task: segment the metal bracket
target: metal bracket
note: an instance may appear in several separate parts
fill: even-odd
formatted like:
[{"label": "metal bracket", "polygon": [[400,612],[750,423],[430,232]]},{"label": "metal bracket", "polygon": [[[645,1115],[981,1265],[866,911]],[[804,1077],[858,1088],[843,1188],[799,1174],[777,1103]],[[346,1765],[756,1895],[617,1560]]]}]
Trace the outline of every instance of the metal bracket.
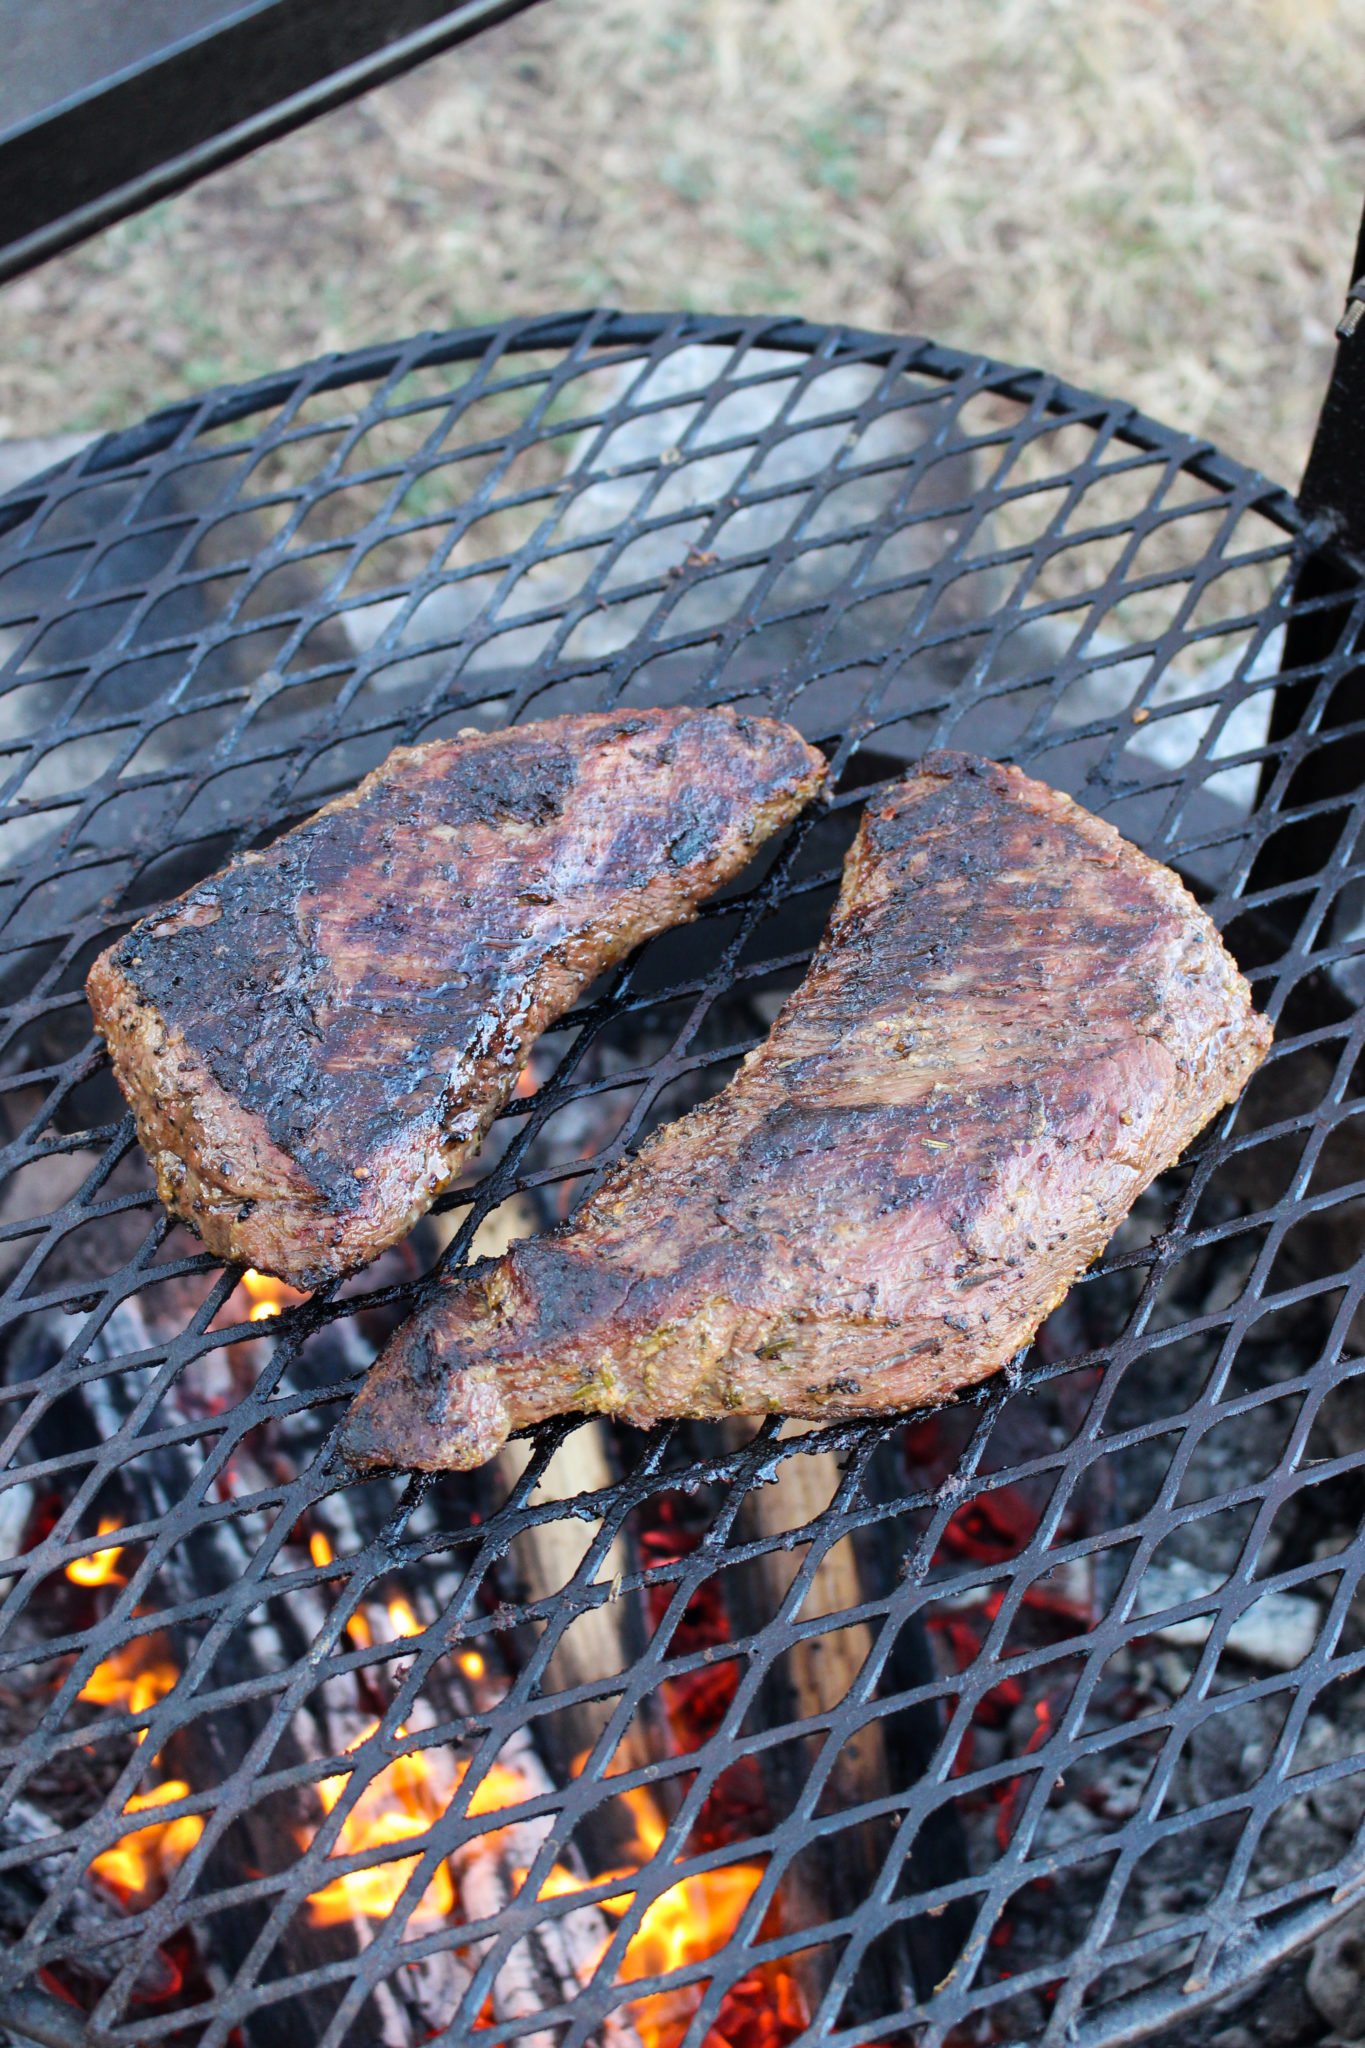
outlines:
[{"label": "metal bracket", "polygon": [[1365,314],[1365,275],[1356,278],[1347,295],[1346,306],[1335,330],[1338,340],[1349,340],[1354,336]]},{"label": "metal bracket", "polygon": [[114,8],[104,0],[0,1],[0,282],[276,137],[519,11],[532,0],[242,0],[242,4],[206,4],[206,0],[161,0],[156,7]]}]

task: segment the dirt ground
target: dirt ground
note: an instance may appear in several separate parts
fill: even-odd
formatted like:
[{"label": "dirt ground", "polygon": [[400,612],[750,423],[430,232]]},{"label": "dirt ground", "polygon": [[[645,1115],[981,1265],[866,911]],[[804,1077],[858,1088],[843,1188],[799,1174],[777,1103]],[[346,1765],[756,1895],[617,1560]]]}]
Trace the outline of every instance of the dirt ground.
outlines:
[{"label": "dirt ground", "polygon": [[0,290],[0,438],[123,424],[182,393],[344,347],[419,329],[587,303],[785,311],[923,333],[1019,361],[1038,362],[1210,436],[1285,481],[1297,479],[1330,358],[1365,176],[1365,0],[817,0],[545,0],[526,14]]}]

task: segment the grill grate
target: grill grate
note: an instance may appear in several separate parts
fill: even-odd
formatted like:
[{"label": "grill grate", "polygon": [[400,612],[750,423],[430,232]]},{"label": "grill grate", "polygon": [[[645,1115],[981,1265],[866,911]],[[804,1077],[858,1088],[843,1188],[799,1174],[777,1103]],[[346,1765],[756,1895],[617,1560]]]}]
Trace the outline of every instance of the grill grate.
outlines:
[{"label": "grill grate", "polygon": [[[747,1983],[796,1983],[779,2042],[1133,2041],[1241,1983],[1320,1929],[1365,1882],[1365,1625],[1355,1493],[1365,1448],[1358,1342],[1360,807],[1354,796],[1301,798],[1315,754],[1355,743],[1342,700],[1363,609],[1358,589],[1294,600],[1298,514],[1265,480],[1116,403],[934,345],[782,323],[589,315],[431,338],[324,362],[166,411],[0,505],[0,964],[6,1190],[0,1208],[0,1925],[0,1990],[23,1998],[37,2037],[205,2044],[438,2040],[625,2041],[650,1991],[671,1995],[669,2042],[716,2043]],[[557,1215],[647,1128],[724,1081],[810,953],[865,791],[944,742],[1018,760],[1181,869],[1228,933],[1279,1033],[1264,1076],[1145,1201],[1012,1379],[937,1417],[816,1430],[547,1426],[519,1459],[473,1481],[353,1480],[329,1458],[328,1432],[429,1257],[459,1261],[498,1230]],[[164,1218],[88,1027],[82,974],[112,930],[353,781],[399,742],[575,708],[691,700],[743,701],[790,716],[835,762],[834,808],[799,825],[766,871],[628,965],[545,1043],[534,1092],[504,1113],[480,1171],[408,1250],[346,1287],[251,1321],[249,1293]],[[620,1972],[653,1898],[743,1861],[749,1890],[725,1938],[659,1978]],[[349,1820],[404,1754],[467,1765],[404,1836],[358,1846]],[[87,1866],[130,1833],[127,1799],[160,1784],[157,1823],[195,1817],[146,1895],[114,1894]],[[607,1951],[529,2004],[503,1994],[533,1930],[564,1929],[596,1904]],[[467,1870],[511,1826],[526,1869],[481,1917],[433,1909],[442,1870]],[[607,1841],[629,1794],[653,1800],[662,1834],[622,1917]],[[387,1869],[393,1907],[319,1934],[308,1902],[338,1876]],[[1303,718],[1280,732],[1271,703],[1288,621],[1312,619],[1327,657],[1295,672]],[[167,1684],[92,1704],[91,1674],[170,1658]],[[486,1790],[529,1741],[539,1759],[508,1808]],[[583,1890],[536,1896],[565,1858]],[[418,1633],[375,1626],[401,1594]],[[710,1685],[686,1744],[669,1726]]]}]

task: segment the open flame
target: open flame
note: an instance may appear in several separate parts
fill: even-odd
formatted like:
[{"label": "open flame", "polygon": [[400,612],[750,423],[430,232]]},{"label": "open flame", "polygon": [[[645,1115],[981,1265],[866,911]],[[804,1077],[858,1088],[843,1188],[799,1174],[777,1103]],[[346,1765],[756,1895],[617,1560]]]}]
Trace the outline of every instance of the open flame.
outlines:
[{"label": "open flame", "polygon": [[411,1637],[422,1633],[422,1626],[409,1602],[401,1596],[395,1596],[387,1605],[387,1614],[395,1637]]},{"label": "open flame", "polygon": [[[390,1639],[413,1637],[422,1633],[423,1626],[406,1596],[397,1594],[386,1603]],[[369,1616],[363,1607],[357,1607],[343,1625],[354,1648],[367,1649],[373,1646],[375,1635]],[[334,1547],[325,1531],[315,1526],[308,1532],[307,1545],[311,1562],[320,1569],[324,1569],[336,1561]],[[460,1663],[467,1676],[482,1675],[483,1661],[476,1652],[471,1654],[478,1666],[478,1672],[472,1672],[462,1656]]]},{"label": "open flame", "polygon": [[[108,1584],[125,1584],[125,1580],[116,1568],[123,1549],[123,1545],[114,1545],[74,1559],[65,1568],[65,1574],[72,1583],[88,1588],[96,1588]],[[118,1516],[106,1515],[100,1518],[97,1534],[103,1536],[111,1533],[120,1526]]]},{"label": "open flame", "polygon": [[[90,1862],[90,1874],[127,1906],[141,1905],[158,1896],[173,1870],[183,1861],[203,1833],[204,1821],[200,1815],[181,1815],[168,1820],[154,1820],[132,1829]],[[118,1707],[134,1714],[144,1712],[172,1691],[180,1673],[166,1652],[162,1636],[139,1637],[96,1666],[78,1696],[94,1704]],[[174,1777],[130,1797],[122,1811],[134,1815],[187,1798],[191,1787]],[[138,1732],[139,1744],[146,1738],[146,1729]]]},{"label": "open flame", "polygon": [[[618,1967],[618,1981],[632,1982],[665,1975],[715,1955],[732,1936],[764,1873],[761,1862],[738,1862],[679,1880],[649,1903]],[[660,1851],[666,1836],[665,1818],[646,1788],[636,1787],[621,1793],[635,1823],[634,1864],[588,1880],[555,1863],[537,1893],[541,1899],[571,1894],[609,1878],[630,1879]],[[703,1993],[704,1985],[690,1985],[656,1994],[634,2003],[629,2012],[643,2048],[677,2048]],[[805,2025],[808,2015],[786,1973],[773,1973],[781,1982],[739,1985],[735,1992],[760,1989],[772,2024],[755,2038],[756,2048],[777,2048]],[[707,2036],[707,2048],[728,2048],[744,2035],[741,2012],[723,2010],[716,2028]],[[634,1891],[626,1890],[603,1901],[601,1910],[614,1917],[623,1917],[633,1903]],[[591,1964],[596,1970],[606,1945]],[[726,2007],[736,2004],[734,1992]]]},{"label": "open flame", "polygon": [[[96,1666],[79,1693],[79,1698],[96,1704],[121,1707],[131,1714],[141,1714],[173,1690],[179,1675],[177,1667],[164,1652],[161,1637],[137,1637]],[[141,1742],[148,1731],[142,1729],[137,1738]]]},{"label": "open flame", "polygon": [[[419,1750],[399,1756],[371,1779],[344,1820],[332,1854],[346,1857],[426,1835],[446,1807],[428,1757]],[[315,1925],[345,1924],[359,1917],[386,1918],[395,1906],[419,1857],[415,1855],[342,1875],[308,1898],[308,1911]],[[414,1929],[440,1924],[451,1918],[457,1898],[448,1867],[442,1862],[414,1910],[409,1923]],[[317,1789],[325,1814],[333,1811],[349,1784],[349,1774],[341,1774],[321,1780]],[[348,1752],[359,1748],[373,1736],[380,1723],[373,1721],[348,1746]],[[312,1836],[304,1835],[300,1844],[305,1847]]]},{"label": "open flame", "polygon": [[[464,1762],[449,1763],[447,1752],[413,1749],[386,1765],[370,1780],[346,1815],[331,1854],[345,1858],[407,1842],[418,1844],[414,1854],[341,1875],[308,1897],[309,1917],[319,1927],[387,1916],[393,1911],[419,1858],[421,1841],[446,1809],[466,1774]],[[729,1940],[763,1875],[762,1863],[740,1862],[681,1879],[649,1903],[616,1972],[623,1984],[663,1975],[714,1955]],[[600,1903],[602,1912],[619,1920],[635,1899],[630,1883],[662,1847],[666,1831],[664,1817],[646,1788],[627,1788],[622,1795],[636,1824],[631,1864],[586,1877],[557,1862],[539,1884],[539,1899],[562,1898],[619,1878],[624,1888]],[[708,2038],[708,2048],[728,2048],[737,2040],[761,2048],[781,2048],[806,2022],[806,2014],[789,1979],[774,1985],[756,1978],[735,1990],[760,1998],[772,2024],[754,2035],[725,2017]],[[705,1987],[691,1985],[634,2002],[630,2014],[644,2048],[677,2048]],[[468,1804],[471,1816],[487,1815],[518,1806],[532,1796],[532,1788],[516,1769],[494,1763],[481,1778]],[[415,1929],[458,1921],[458,1895],[447,1864],[441,1863],[411,1914],[410,1925]],[[325,1813],[334,1811],[350,1780],[346,1773],[321,1780],[317,1790]],[[373,1720],[347,1748],[357,1751],[380,1727]],[[585,1981],[603,1960],[610,1935],[585,1968]],[[482,1839],[492,1851],[504,1833],[496,1828]],[[515,1872],[516,1885],[525,1885],[529,1872]],[[302,1832],[299,1846],[307,1847],[313,1836]]]},{"label": "open flame", "polygon": [[[92,1860],[90,1873],[128,1905],[142,1904],[161,1893],[170,1875],[197,1844],[205,1826],[202,1815],[184,1814],[167,1821],[155,1821],[134,1829]],[[183,1780],[169,1779],[141,1794],[134,1795],[125,1803],[124,1814],[136,1814],[189,1797],[190,1788]]]},{"label": "open flame", "polygon": [[284,1308],[308,1298],[307,1294],[271,1276],[250,1268],[243,1273],[241,1284],[249,1300],[249,1319],[253,1322],[263,1321],[280,1314]]}]

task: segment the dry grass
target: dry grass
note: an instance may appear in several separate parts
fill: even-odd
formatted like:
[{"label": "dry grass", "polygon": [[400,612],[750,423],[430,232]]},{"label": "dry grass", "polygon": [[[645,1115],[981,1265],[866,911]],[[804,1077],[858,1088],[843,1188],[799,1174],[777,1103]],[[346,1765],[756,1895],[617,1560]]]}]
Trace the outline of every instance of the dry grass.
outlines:
[{"label": "dry grass", "polygon": [[1365,173],[1365,0],[993,0],[546,0],[540,8],[0,291],[0,431],[16,435],[127,422],[182,391],[415,328],[595,302],[787,311],[909,330],[1051,367],[1203,432],[1283,479],[1297,476],[1325,375]]}]

